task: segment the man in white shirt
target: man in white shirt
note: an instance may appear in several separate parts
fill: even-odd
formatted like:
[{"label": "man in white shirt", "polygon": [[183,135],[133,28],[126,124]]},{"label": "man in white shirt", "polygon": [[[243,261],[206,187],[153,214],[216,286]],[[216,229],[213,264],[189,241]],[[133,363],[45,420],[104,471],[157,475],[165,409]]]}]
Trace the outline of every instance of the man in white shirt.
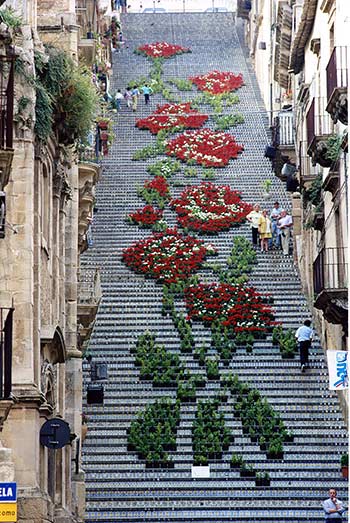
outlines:
[{"label": "man in white shirt", "polygon": [[280,206],[278,201],[274,202],[274,206],[270,214],[270,217],[272,225],[272,231],[271,246],[275,246],[276,248],[280,248],[280,236],[278,233],[277,225],[280,218],[281,213],[283,209]]},{"label": "man in white shirt", "polygon": [[289,254],[289,243],[291,228],[293,224],[292,217],[286,213],[288,212],[282,209],[280,218],[278,221],[277,226],[281,239],[282,248],[284,256]]},{"label": "man in white shirt", "polygon": [[343,520],[342,515],[345,511],[343,504],[337,497],[337,491],[332,487],[329,491],[329,498],[323,501],[323,506],[325,517],[325,523],[341,523]]},{"label": "man in white shirt", "polygon": [[305,372],[305,368],[309,368],[309,349],[311,346],[311,342],[313,338],[313,331],[311,328],[311,320],[305,320],[303,326],[299,327],[296,332],[295,336],[297,339],[299,345],[301,372]]}]

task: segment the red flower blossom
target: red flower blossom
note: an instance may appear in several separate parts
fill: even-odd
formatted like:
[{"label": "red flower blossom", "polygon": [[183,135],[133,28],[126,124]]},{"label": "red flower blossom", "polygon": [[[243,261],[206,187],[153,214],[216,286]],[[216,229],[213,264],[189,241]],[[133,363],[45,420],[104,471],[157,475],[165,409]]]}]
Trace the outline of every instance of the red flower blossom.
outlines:
[{"label": "red flower blossom", "polygon": [[156,233],[147,238],[137,242],[123,251],[122,259],[127,266],[131,268],[136,272],[145,274],[161,282],[168,283],[174,283],[180,280],[186,280],[201,264],[208,254],[212,254],[215,252],[211,246],[206,246],[203,242],[192,237],[183,235],[175,229],[168,229],[164,232]]},{"label": "red flower blossom", "polygon": [[213,283],[211,284],[202,284],[190,286],[185,290],[185,299],[188,312],[188,319],[196,319],[211,323],[215,320],[219,320],[222,324],[233,328],[234,332],[247,331],[265,331],[267,326],[274,324],[273,319],[272,308],[262,302],[263,296],[255,290],[255,288],[242,285],[233,285],[222,283]]},{"label": "red flower blossom", "polygon": [[200,91],[204,91],[209,93],[215,95],[226,93],[237,90],[244,84],[243,77],[241,73],[236,75],[231,72],[220,72],[215,70],[201,76],[190,77],[190,81],[196,85]]},{"label": "red flower blossom", "polygon": [[237,158],[238,154],[244,150],[243,146],[236,143],[234,136],[223,132],[216,132],[204,127],[204,129],[197,131],[187,131],[168,142],[166,146],[166,154],[170,156],[175,156],[185,162],[193,160],[198,164],[210,167],[223,167],[228,164],[231,158]]},{"label": "red flower blossom", "polygon": [[154,191],[158,193],[161,197],[166,198],[169,196],[169,187],[167,181],[164,177],[160,176],[156,176],[154,179],[150,180],[146,180],[144,183],[144,188],[149,191]]},{"label": "red flower blossom", "polygon": [[178,54],[181,54],[191,52],[190,48],[186,48],[175,44],[170,44],[166,42],[157,42],[150,44],[146,44],[137,48],[137,52],[144,55],[155,58],[161,57],[168,58]]},{"label": "red flower blossom", "polygon": [[149,129],[152,134],[157,134],[160,130],[169,129],[180,126],[186,128],[190,128],[194,129],[199,128],[208,120],[208,115],[200,114],[198,111],[191,109],[191,103],[184,103],[182,104],[166,104],[158,107],[157,109],[153,114],[146,118],[137,120],[135,125],[141,129]]},{"label": "red flower blossom", "polygon": [[241,223],[252,209],[251,205],[241,201],[240,193],[231,189],[229,186],[217,186],[208,182],[202,182],[201,186],[191,186],[185,189],[179,198],[171,200],[170,204],[175,210],[178,215],[178,223],[183,227],[202,232],[216,232],[230,228],[233,225]]},{"label": "red flower blossom", "polygon": [[151,205],[147,205],[133,213],[129,214],[129,217],[132,222],[144,226],[150,226],[154,224],[161,219],[163,215],[163,211],[156,209]]}]

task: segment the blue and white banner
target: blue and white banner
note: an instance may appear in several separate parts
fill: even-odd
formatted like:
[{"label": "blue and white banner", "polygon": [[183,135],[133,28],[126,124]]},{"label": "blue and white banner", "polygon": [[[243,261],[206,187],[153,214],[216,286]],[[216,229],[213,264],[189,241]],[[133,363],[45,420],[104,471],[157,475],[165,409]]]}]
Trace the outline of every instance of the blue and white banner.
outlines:
[{"label": "blue and white banner", "polygon": [[329,374],[329,390],[339,390],[348,388],[348,351],[328,350],[327,353],[328,368]]}]

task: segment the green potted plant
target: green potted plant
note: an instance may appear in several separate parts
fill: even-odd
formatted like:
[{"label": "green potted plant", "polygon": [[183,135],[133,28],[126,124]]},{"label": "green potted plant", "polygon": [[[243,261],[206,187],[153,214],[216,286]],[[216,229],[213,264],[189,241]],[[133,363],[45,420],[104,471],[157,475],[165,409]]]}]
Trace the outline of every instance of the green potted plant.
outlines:
[{"label": "green potted plant", "polygon": [[264,191],[263,195],[264,199],[268,199],[271,197],[270,192],[272,184],[272,183],[271,179],[266,179],[262,184],[262,186]]},{"label": "green potted plant", "polygon": [[256,473],[256,477],[255,480],[256,486],[269,486],[270,484],[270,476],[268,472],[267,472],[260,471]]},{"label": "green potted plant", "polygon": [[349,458],[349,454],[347,453],[345,453],[341,455],[341,459],[340,461],[341,465],[341,469],[343,478],[348,479],[348,472]]}]

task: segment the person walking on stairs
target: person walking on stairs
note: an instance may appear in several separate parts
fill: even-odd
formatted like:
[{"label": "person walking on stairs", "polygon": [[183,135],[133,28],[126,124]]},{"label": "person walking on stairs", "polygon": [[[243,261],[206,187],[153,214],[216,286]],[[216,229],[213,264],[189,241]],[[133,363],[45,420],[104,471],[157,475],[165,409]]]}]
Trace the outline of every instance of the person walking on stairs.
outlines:
[{"label": "person walking on stairs", "polygon": [[343,505],[343,504],[337,497],[337,491],[333,487],[329,491],[329,498],[323,501],[323,508],[325,515],[325,523],[342,523],[343,519],[342,515],[346,510]]},{"label": "person walking on stairs", "polygon": [[153,92],[152,88],[146,83],[141,88],[142,93],[144,94],[145,104],[148,105],[150,100],[150,96]]},{"label": "person walking on stairs", "polygon": [[311,328],[311,320],[305,320],[303,326],[299,327],[294,335],[297,339],[299,347],[300,358],[301,372],[304,372],[306,368],[309,368],[309,348],[311,347],[311,343],[313,338],[313,331]]},{"label": "person walking on stairs", "polygon": [[126,101],[127,106],[130,110],[132,107],[132,90],[128,87],[127,87],[124,94],[124,97]]},{"label": "person walking on stairs", "polygon": [[280,242],[280,237],[278,233],[277,223],[280,218],[281,213],[283,209],[280,206],[278,201],[274,202],[274,206],[270,214],[270,218],[272,223],[272,237],[269,243],[272,247],[279,248],[281,247]]},{"label": "person walking on stairs", "polygon": [[122,94],[120,89],[119,88],[115,96],[116,108],[119,113],[121,108],[121,103],[124,98]]},{"label": "person walking on stairs", "polygon": [[258,245],[258,235],[259,221],[262,215],[261,216],[260,209],[260,205],[256,204],[255,204],[252,211],[248,214],[246,218],[250,223],[252,234],[252,241],[253,245],[257,247]]},{"label": "person walking on stairs", "polygon": [[140,92],[137,86],[135,84],[132,90],[132,108],[133,112],[136,112],[137,108],[138,100],[139,95],[140,97]]}]

